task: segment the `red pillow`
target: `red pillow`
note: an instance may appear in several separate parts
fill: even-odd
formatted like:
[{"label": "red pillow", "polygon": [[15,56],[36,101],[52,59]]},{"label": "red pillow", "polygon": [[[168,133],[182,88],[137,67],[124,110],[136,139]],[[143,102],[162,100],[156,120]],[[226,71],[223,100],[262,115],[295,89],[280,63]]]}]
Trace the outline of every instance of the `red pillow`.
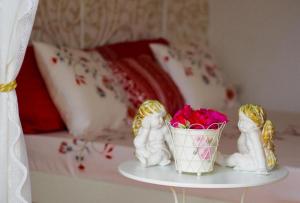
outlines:
[{"label": "red pillow", "polygon": [[132,107],[130,110],[130,116],[134,115],[139,105],[146,99],[157,99],[165,105],[169,113],[173,114],[184,105],[184,101],[182,96],[176,85],[170,77],[159,65],[156,61],[152,52],[149,46],[152,43],[160,43],[168,45],[168,42],[164,39],[155,39],[153,40],[143,40],[132,42],[126,42],[114,44],[96,48],[96,49],[106,60],[110,61],[110,66],[126,92]]},{"label": "red pillow", "polygon": [[146,55],[151,56],[151,58],[155,59],[153,54],[149,46],[149,44],[154,43],[159,43],[167,45],[170,43],[168,41],[162,38],[157,39],[143,40],[119,43],[97,47],[96,50],[100,52],[103,57],[108,60],[117,60],[123,58],[131,57],[135,58],[137,56],[142,55]]},{"label": "red pillow", "polygon": [[129,101],[128,115],[132,118],[135,114],[137,109],[142,102],[147,99],[159,99],[159,98],[155,90],[152,86],[148,81],[147,74],[146,75],[140,72],[140,66],[134,59],[130,58],[120,59],[121,60],[113,61],[109,62],[109,67],[111,68],[114,75],[116,79],[123,88]]},{"label": "red pillow", "polygon": [[42,77],[39,72],[34,53],[33,46],[28,46],[23,63],[19,74],[17,80],[18,86],[16,90],[18,98],[19,110],[21,123],[25,134],[45,133],[49,132],[65,130],[66,129],[64,123],[59,114],[49,95]]},{"label": "red pillow", "polygon": [[114,61],[109,62],[109,66],[112,70],[117,80],[121,85],[125,91],[129,100],[130,104],[128,111],[130,117],[134,116],[136,112],[138,107],[147,99],[156,99],[166,106],[168,112],[173,115],[175,112],[183,106],[184,102],[183,98],[174,82],[172,80],[158,65],[153,59],[146,55],[143,55],[136,58],[125,58]]},{"label": "red pillow", "polygon": [[136,58],[136,59],[140,65],[145,71],[148,75],[152,77],[154,79],[149,79],[150,82],[153,87],[155,87],[155,90],[158,96],[159,101],[161,101],[166,107],[168,112],[172,115],[174,115],[177,111],[178,110],[182,108],[184,104],[184,100],[182,95],[177,86],[171,78],[159,65],[159,64],[148,55],[141,55]]}]

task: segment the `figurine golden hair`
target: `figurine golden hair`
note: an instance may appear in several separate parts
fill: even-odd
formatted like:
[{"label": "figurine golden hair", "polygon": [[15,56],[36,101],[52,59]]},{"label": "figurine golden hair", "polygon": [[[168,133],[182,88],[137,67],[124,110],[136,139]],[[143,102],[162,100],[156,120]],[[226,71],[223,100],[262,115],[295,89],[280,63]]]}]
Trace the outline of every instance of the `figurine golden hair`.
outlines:
[{"label": "figurine golden hair", "polygon": [[170,120],[171,117],[170,116],[166,111],[165,107],[158,101],[156,100],[146,100],[146,101],[142,103],[137,112],[137,113],[134,118],[132,126],[132,131],[134,136],[136,136],[142,124],[143,119],[147,116],[153,113],[163,112],[165,113],[164,118],[165,122],[166,121]]},{"label": "figurine golden hair", "polygon": [[240,107],[239,111],[243,113],[254,122],[261,131],[261,140],[263,144],[264,151],[267,163],[267,166],[269,170],[273,169],[276,165],[277,163],[277,159],[275,155],[275,147],[273,143],[273,138],[275,134],[274,126],[270,120],[266,120],[266,114],[264,110],[261,106],[250,104],[245,104]]}]

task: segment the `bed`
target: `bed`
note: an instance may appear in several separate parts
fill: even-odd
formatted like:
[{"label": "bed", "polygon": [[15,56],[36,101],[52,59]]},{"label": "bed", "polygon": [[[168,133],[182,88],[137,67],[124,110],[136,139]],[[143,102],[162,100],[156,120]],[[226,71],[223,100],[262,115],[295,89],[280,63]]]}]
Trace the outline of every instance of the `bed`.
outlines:
[{"label": "bed", "polygon": [[[68,132],[56,109],[52,103],[49,104],[50,96],[40,92],[39,96],[43,96],[47,100],[41,101],[37,99],[23,103],[19,101],[21,115],[26,108],[34,116],[43,120],[43,115],[33,110],[47,106],[43,113],[55,112],[53,119],[58,122],[52,123],[51,130],[47,129],[47,123],[38,123],[44,127],[44,132],[26,133],[25,138],[31,175],[33,202],[37,203],[68,202],[92,202],[169,202],[172,198],[166,189],[156,186],[142,184],[123,178],[117,171],[117,166],[123,161],[134,158],[134,152],[130,127],[125,124],[117,130],[105,130],[96,140],[88,141],[75,137]],[[124,1],[120,0],[112,1],[105,0],[97,1],[81,1],[59,0],[54,1],[41,0],[39,6],[36,19],[31,37],[32,41],[41,41],[60,46],[64,45],[74,48],[89,49],[112,43],[145,39],[151,39],[163,36],[175,42],[192,41],[207,44],[206,39],[208,24],[208,0],[191,0],[187,1],[175,0],[171,2],[167,0],[142,0]],[[300,181],[300,158],[298,157],[300,140],[300,114],[277,112],[270,112],[269,117],[274,122],[277,129],[276,145],[280,164],[288,167],[290,174],[288,178],[282,182],[269,186],[250,190],[248,197],[254,202],[276,203],[282,202],[291,203],[300,202],[300,198],[296,186]],[[189,202],[223,203],[227,202],[238,201],[242,191],[236,189],[232,190],[190,190]],[[232,107],[227,112],[231,121],[227,126],[222,136],[220,150],[225,153],[230,153],[236,150],[236,140],[239,133],[236,127],[237,107]],[[17,89],[19,98],[26,98],[24,92],[39,91],[37,87],[46,88],[42,81],[34,80],[28,81],[25,76],[23,83],[27,83],[28,89],[22,85]],[[105,47],[102,51],[106,53],[108,57],[119,58],[119,54],[113,54]],[[25,62],[29,66],[37,63],[25,57]],[[39,73],[31,69],[30,75],[40,77]],[[235,92],[227,91],[227,97],[232,98]],[[141,52],[138,47],[135,51],[132,47],[131,52]],[[190,75],[191,71],[187,69],[185,74]],[[26,131],[34,130],[29,126]],[[31,56],[34,52],[30,47]],[[211,76],[216,73],[209,71]],[[56,57],[51,62],[56,63]],[[22,68],[20,75],[26,69]],[[124,47],[129,47],[126,42]],[[78,83],[82,82],[79,77]],[[194,18],[195,14],[199,18]],[[22,79],[18,81],[19,85]]]},{"label": "bed", "polygon": [[[134,158],[132,139],[129,128],[125,126],[118,131],[107,131],[95,141],[89,142],[85,142],[75,139],[65,131],[40,135],[26,135],[25,140],[27,145],[30,169],[32,173],[33,187],[33,198],[35,202],[47,202],[45,196],[50,196],[54,195],[49,202],[53,202],[53,198],[59,203],[68,190],[73,187],[72,184],[79,184],[78,189],[80,193],[73,193],[72,198],[68,197],[64,197],[66,201],[77,200],[80,202],[84,199],[88,202],[96,202],[101,200],[103,194],[102,188],[105,192],[110,187],[113,191],[121,189],[124,193],[124,188],[129,187],[129,193],[136,189],[141,190],[141,194],[134,198],[130,195],[126,197],[127,201],[134,202],[138,202],[143,195],[150,197],[156,191],[158,196],[162,198],[169,198],[160,192],[165,189],[156,186],[149,186],[125,179],[117,172],[117,166],[123,161]],[[270,116],[274,121],[277,126],[278,131],[276,139],[277,152],[280,164],[287,167],[290,173],[287,179],[279,183],[272,185],[250,190],[246,198],[256,202],[298,202],[299,198],[298,189],[294,186],[299,183],[300,167],[299,148],[297,147],[300,141],[300,115],[275,112],[271,112]],[[193,190],[188,192],[194,197],[209,198],[205,201],[238,201],[241,191],[236,189],[226,190]],[[227,114],[231,115],[231,123],[225,129],[222,136],[221,141],[220,151],[227,153],[233,152],[236,148],[236,139],[238,135],[238,131],[234,124],[236,120],[234,117],[235,111],[232,111]],[[56,181],[60,182],[63,178],[65,192],[61,193],[61,197],[57,194]],[[93,191],[85,189],[90,183],[93,190],[99,191],[98,196],[89,195]],[[115,197],[109,195],[110,201],[120,201]],[[45,183],[35,182],[35,180],[44,180],[49,180]],[[52,193],[49,188],[53,188]]]}]

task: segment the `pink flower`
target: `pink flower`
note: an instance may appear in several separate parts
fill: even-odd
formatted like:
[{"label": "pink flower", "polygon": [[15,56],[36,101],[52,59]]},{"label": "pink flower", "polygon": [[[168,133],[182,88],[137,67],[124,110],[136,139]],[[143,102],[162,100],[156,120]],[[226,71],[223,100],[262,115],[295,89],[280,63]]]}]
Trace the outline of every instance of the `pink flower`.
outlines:
[{"label": "pink flower", "polygon": [[177,127],[188,128],[190,124],[189,119],[191,115],[193,112],[192,108],[188,105],[185,105],[182,110],[177,111],[177,112],[173,117],[171,121],[171,125],[175,127]]},{"label": "pink flower", "polygon": [[189,119],[191,126],[190,124],[190,128],[195,129],[203,129],[203,128],[205,125],[205,120],[202,114],[200,113],[202,112],[197,111],[193,111],[193,112],[190,117]]},{"label": "pink flower", "polygon": [[212,109],[204,109],[204,108],[196,110],[193,110],[190,105],[186,105],[174,115],[170,122],[173,127],[183,128],[200,129],[208,129],[206,128],[216,129],[220,126],[216,125],[219,123],[227,123],[228,121],[227,116],[219,112]]},{"label": "pink flower", "polygon": [[[208,113],[210,117],[211,118],[212,118],[214,122],[212,123],[223,123],[223,122],[227,123],[228,121],[228,120],[227,116],[219,112],[215,111],[211,109],[210,110],[209,108]],[[212,124],[211,122],[210,124]]]}]

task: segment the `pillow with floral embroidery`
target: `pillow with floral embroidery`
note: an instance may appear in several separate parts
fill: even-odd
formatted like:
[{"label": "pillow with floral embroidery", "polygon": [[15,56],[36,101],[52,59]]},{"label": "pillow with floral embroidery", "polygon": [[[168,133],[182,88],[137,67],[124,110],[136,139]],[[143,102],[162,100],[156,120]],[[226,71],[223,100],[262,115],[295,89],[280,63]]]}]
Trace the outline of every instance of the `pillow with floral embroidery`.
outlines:
[{"label": "pillow with floral embroidery", "polygon": [[[231,88],[229,93],[226,87],[224,86],[222,76],[212,57],[206,49],[202,49],[193,44],[183,46],[179,49],[160,44],[155,44],[150,44],[150,47],[153,52],[155,57],[165,71],[170,75],[177,85],[182,93],[186,102],[194,108],[204,108],[202,107],[221,109],[227,106],[229,102],[228,100],[232,100],[235,95],[235,91]],[[227,98],[229,94],[230,99]]]},{"label": "pillow with floral embroidery", "polygon": [[111,72],[100,55],[95,52],[86,52],[79,50],[57,47],[38,42],[33,43],[38,66],[48,89],[51,97],[58,109],[69,130],[72,135],[82,137],[88,139],[92,139],[100,135],[104,129],[115,129],[121,126],[126,116],[127,109],[117,85],[112,76]]}]

